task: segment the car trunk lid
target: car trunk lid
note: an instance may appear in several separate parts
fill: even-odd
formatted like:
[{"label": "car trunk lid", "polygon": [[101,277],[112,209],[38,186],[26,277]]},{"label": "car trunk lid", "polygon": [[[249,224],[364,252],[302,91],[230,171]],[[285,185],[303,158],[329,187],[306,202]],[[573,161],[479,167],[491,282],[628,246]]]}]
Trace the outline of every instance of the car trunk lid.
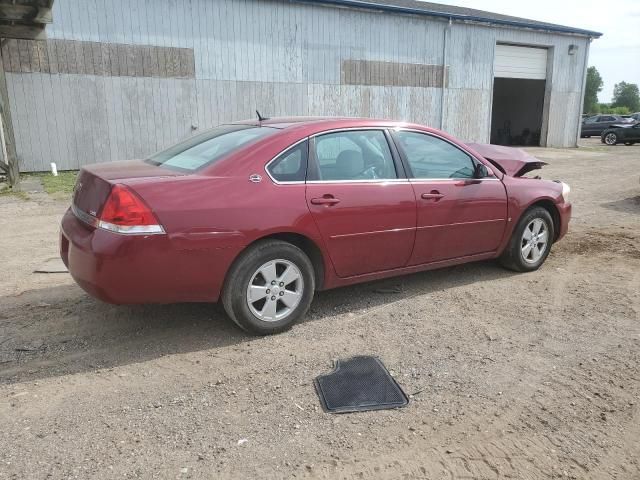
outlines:
[{"label": "car trunk lid", "polygon": [[506,174],[515,177],[522,176],[531,171],[542,168],[547,163],[538,159],[537,158],[518,148],[488,144],[469,143],[467,146],[488,160],[501,171]]},{"label": "car trunk lid", "polygon": [[130,179],[170,177],[184,175],[183,173],[156,166],[141,160],[123,161],[89,165],[82,168],[78,176],[74,190],[73,199],[73,205],[78,209],[94,217],[98,216],[115,183],[125,182]]}]

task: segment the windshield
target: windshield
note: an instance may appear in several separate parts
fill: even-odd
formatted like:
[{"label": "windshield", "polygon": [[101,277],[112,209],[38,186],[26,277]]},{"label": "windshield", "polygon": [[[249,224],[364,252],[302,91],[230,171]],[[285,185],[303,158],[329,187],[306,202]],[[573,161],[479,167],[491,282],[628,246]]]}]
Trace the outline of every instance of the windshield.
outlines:
[{"label": "windshield", "polygon": [[266,127],[260,127],[245,125],[224,125],[207,131],[192,137],[152,156],[146,161],[153,164],[185,171],[194,171],[215,162],[236,150],[252,142],[277,132],[277,129]]}]

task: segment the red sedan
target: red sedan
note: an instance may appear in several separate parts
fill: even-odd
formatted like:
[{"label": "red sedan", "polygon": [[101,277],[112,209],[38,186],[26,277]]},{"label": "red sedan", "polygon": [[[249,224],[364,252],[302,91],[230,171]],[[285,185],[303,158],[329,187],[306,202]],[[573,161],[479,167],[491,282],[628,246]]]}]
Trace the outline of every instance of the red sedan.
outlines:
[{"label": "red sedan", "polygon": [[466,145],[440,131],[418,125],[365,119],[281,118],[220,126],[193,137],[147,159],[91,165],[80,171],[71,207],[62,219],[60,255],[77,283],[92,296],[114,304],[222,301],[230,317],[243,329],[262,335],[282,331],[306,314],[315,291],[473,261],[497,258],[508,268],[521,272],[538,269],[549,253],[552,244],[566,234],[571,213],[567,184],[522,176],[544,164],[520,150],[489,145]]}]

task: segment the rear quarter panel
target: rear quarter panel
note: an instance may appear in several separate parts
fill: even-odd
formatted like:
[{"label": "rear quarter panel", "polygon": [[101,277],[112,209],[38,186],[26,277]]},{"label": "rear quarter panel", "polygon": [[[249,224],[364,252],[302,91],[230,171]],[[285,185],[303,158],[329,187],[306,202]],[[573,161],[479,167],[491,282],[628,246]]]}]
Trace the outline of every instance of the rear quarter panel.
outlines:
[{"label": "rear quarter panel", "polygon": [[166,231],[170,247],[166,255],[177,255],[185,259],[178,276],[190,275],[194,281],[211,286],[211,300],[217,300],[227,272],[235,258],[252,242],[274,233],[296,233],[308,237],[322,249],[322,242],[306,205],[304,184],[276,185],[262,172],[262,181],[258,183],[249,182],[248,175],[223,177],[213,177],[196,175],[152,181],[131,181],[127,182],[152,208]]}]

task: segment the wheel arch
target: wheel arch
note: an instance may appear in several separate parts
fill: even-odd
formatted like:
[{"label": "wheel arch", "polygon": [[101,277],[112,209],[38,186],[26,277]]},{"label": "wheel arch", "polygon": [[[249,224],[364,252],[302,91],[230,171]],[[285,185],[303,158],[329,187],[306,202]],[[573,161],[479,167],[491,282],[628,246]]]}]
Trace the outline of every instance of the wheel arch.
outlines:
[{"label": "wheel arch", "polygon": [[554,228],[554,237],[553,241],[555,242],[558,238],[561,226],[561,222],[560,215],[559,211],[555,203],[550,199],[540,199],[535,201],[526,207],[522,212],[520,219],[528,211],[535,207],[539,207],[543,208],[548,211],[552,219]]},{"label": "wheel arch", "polygon": [[[622,141],[624,141],[624,137],[620,135],[620,133],[614,129],[608,129],[604,131],[603,132],[601,136],[602,142],[603,143],[607,145],[615,145],[621,142]],[[608,144],[606,141],[606,137],[611,134],[615,135],[617,141],[613,144]]]},{"label": "wheel arch", "polygon": [[325,263],[325,257],[322,251],[316,242],[309,237],[299,233],[287,231],[273,233],[267,234],[255,239],[244,247],[236,256],[227,272],[226,277],[230,270],[248,249],[260,242],[267,240],[280,240],[291,244],[299,248],[305,253],[312,263],[314,270],[314,277],[316,290],[322,290],[325,282],[325,273],[327,266]]}]

